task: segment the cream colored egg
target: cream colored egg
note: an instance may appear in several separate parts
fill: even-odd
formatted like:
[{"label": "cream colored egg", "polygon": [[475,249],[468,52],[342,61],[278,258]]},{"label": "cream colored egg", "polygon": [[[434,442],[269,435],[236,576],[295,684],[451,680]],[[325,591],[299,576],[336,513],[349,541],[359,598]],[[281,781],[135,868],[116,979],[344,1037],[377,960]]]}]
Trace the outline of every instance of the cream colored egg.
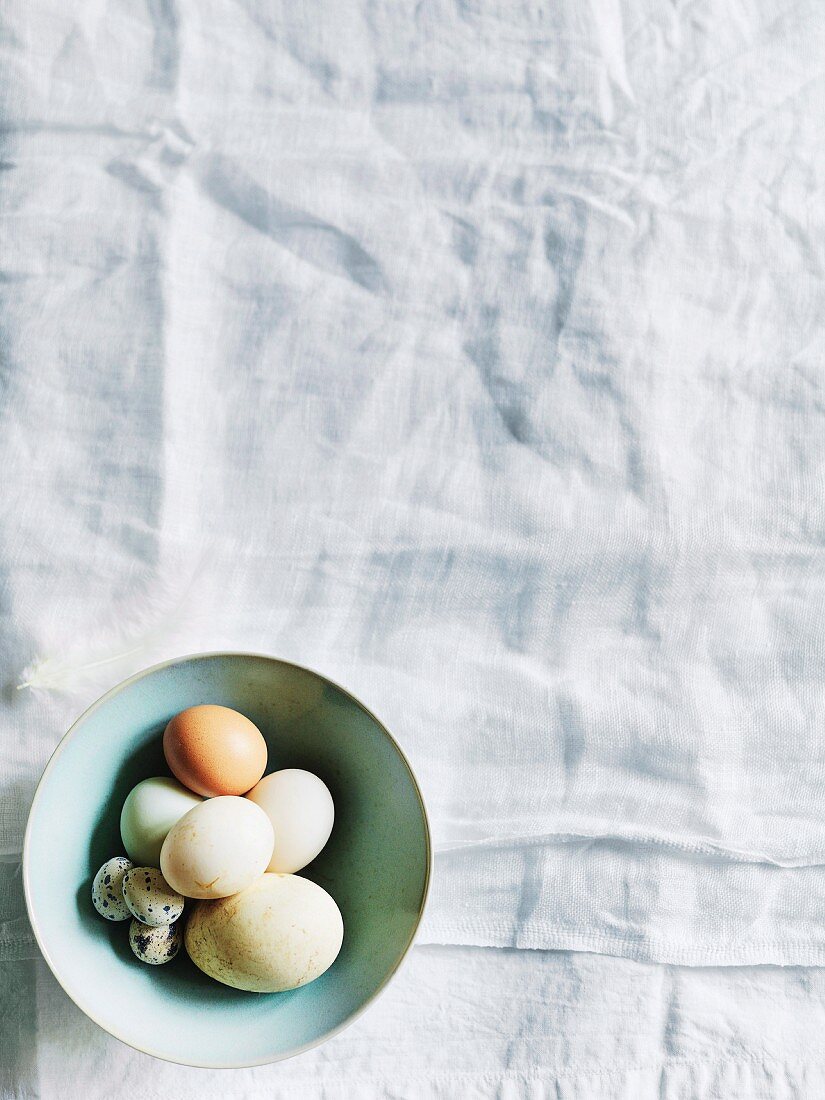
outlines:
[{"label": "cream colored egg", "polygon": [[332,897],[318,885],[298,876],[266,873],[242,892],[218,901],[203,901],[195,905],[185,931],[185,944],[191,959],[203,972],[226,985],[253,992],[280,992],[296,988],[314,980],[330,967],[339,953],[343,938],[343,923],[340,911]]},{"label": "cream colored egg", "polygon": [[139,866],[158,867],[162,844],[171,827],[187,812],[202,801],[200,796],[187,789],[172,777],[153,777],[138,783],[127,796],[122,809],[120,821],[121,834],[124,846],[131,860]]},{"label": "cream colored egg", "polygon": [[263,777],[246,796],[264,810],[272,823],[275,834],[275,845],[267,870],[279,873],[294,873],[306,866],[320,853],[330,836],[334,819],[334,808],[331,794],[322,780],[310,772],[299,769],[285,769]]},{"label": "cream colored egg", "polygon": [[272,855],[274,840],[273,829],[268,817],[257,805],[240,796],[220,796],[202,802],[189,811],[172,827],[162,846],[160,861],[163,876],[173,889],[187,897],[202,899],[223,898],[243,890],[264,872]]}]

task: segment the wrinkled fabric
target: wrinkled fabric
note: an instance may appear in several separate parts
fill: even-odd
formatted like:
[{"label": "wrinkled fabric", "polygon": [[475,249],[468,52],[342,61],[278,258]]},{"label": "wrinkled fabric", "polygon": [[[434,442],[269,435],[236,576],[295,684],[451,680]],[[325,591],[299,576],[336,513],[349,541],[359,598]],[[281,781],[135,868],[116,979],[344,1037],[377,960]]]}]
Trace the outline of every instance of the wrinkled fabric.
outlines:
[{"label": "wrinkled fabric", "polygon": [[[126,671],[162,654],[230,646],[276,652],[340,678],[389,721],[421,772],[445,869],[423,935],[444,944],[582,946],[677,963],[822,962],[825,837],[822,736],[822,420],[818,372],[823,156],[818,124],[825,22],[817,6],[753,7],[736,18],[701,7],[459,7],[289,8],[218,2],[194,6],[11,6],[6,57],[16,76],[6,104],[4,390],[4,600],[11,626],[6,664],[13,677],[34,656],[83,664],[127,651]],[[24,698],[10,701],[4,721],[36,730],[5,745],[5,764],[26,793],[70,714]],[[167,621],[184,601],[183,626],[171,641]]]},{"label": "wrinkled fabric", "polygon": [[[825,963],[825,841],[821,623],[825,612],[822,351],[825,14],[815,2],[532,4],[480,2],[271,4],[250,0],[59,3],[11,0],[0,17],[0,333],[0,611],[3,621],[0,762],[0,952],[34,1021],[66,1001],[44,977],[19,903],[19,860],[27,806],[48,754],[81,708],[124,676],[163,657],[222,648],[267,652],[312,666],[349,687],[386,721],[408,753],[425,790],[437,850],[433,895],[420,940],[480,967],[495,966],[484,947],[593,952],[651,964],[709,967]],[[661,1034],[644,1062],[655,1073],[671,1058]],[[504,1060],[514,1073],[533,1063],[514,1047]],[[794,1011],[819,1013],[814,986]]]},{"label": "wrinkled fabric", "polygon": [[[350,1100],[366,1096],[397,1100],[814,1100],[825,1093],[825,1060],[820,1043],[825,1020],[825,970],[797,968],[680,968],[588,953],[417,947],[398,977],[363,1018],[323,1046],[289,1062],[243,1070],[211,1071],[169,1065],[132,1050],[108,1037],[63,996],[43,961],[0,965],[0,979],[13,995],[0,1001],[4,1040],[0,1074],[2,1096],[54,1099],[135,1095],[192,1100],[230,1096],[242,1100]],[[16,977],[27,964],[35,974],[36,1000]]]}]

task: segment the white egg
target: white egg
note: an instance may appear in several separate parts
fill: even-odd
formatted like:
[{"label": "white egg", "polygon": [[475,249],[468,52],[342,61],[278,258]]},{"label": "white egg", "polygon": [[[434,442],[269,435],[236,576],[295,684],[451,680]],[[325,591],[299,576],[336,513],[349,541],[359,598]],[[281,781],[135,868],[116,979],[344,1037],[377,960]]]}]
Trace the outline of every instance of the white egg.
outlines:
[{"label": "white egg", "polygon": [[293,873],[300,870],[312,861],[324,847],[332,830],[334,818],[334,806],[330,792],[322,780],[310,772],[299,769],[285,769],[266,776],[245,796],[265,810],[274,828],[275,844],[267,871],[279,873]]},{"label": "white egg", "polygon": [[151,965],[163,965],[169,962],[178,954],[182,941],[181,927],[179,921],[169,925],[153,927],[148,926],[134,918],[129,929],[129,940],[132,951],[141,961]]},{"label": "white egg", "polygon": [[112,921],[126,920],[131,915],[123,896],[123,880],[125,875],[133,866],[132,862],[121,855],[109,860],[101,866],[94,878],[92,890],[92,901],[97,912],[106,919]]},{"label": "white egg", "polygon": [[184,907],[184,897],[172,889],[158,869],[151,867],[132,867],[123,877],[122,890],[124,900],[133,917],[149,926],[160,926],[172,924],[180,918]]},{"label": "white egg", "polygon": [[196,903],[185,930],[186,948],[192,960],[204,973],[229,986],[253,992],[280,992],[304,985],[318,977],[332,965],[340,950],[343,938],[343,921],[336,902],[323,888],[302,877],[266,873],[242,892],[228,898]]},{"label": "white egg", "polygon": [[202,801],[201,797],[186,788],[174,779],[167,777],[153,777],[145,780],[135,786],[126,798],[121,812],[120,823],[121,835],[125,849],[134,863],[141,866],[159,867],[161,846],[173,825],[187,812]]},{"label": "white egg", "polygon": [[162,846],[160,863],[163,875],[172,888],[186,897],[209,899],[226,897],[244,889],[267,869],[274,843],[273,827],[265,812],[254,803],[241,796],[219,796],[204,801],[189,811],[172,827]]}]

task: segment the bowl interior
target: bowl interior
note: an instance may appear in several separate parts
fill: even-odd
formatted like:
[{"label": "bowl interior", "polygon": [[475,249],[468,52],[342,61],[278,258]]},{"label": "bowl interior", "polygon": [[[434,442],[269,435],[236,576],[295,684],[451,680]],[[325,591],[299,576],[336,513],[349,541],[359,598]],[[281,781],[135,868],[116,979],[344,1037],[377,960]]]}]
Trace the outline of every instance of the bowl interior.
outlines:
[{"label": "bowl interior", "polygon": [[[429,834],[420,795],[406,761],[376,719],[346,693],[317,674],[270,658],[235,653],[188,658],[152,669],[113,690],[84,715],[58,749],[45,772],[31,810],[23,863],[29,913],[45,957],[66,991],[101,1026],[129,1044],[165,1059],[201,1066],[253,1065],[276,1060],[312,1046],[346,1024],[379,990],[399,964],[415,932],[425,900],[429,869]],[[336,820],[330,841],[316,860],[301,873],[330,891],[342,911],[345,929],[343,949],[331,970],[310,985],[288,993],[263,995],[236,991],[206,978],[182,953],[173,963],[155,969],[140,963],[130,952],[126,922],[107,923],[98,916],[91,905],[91,878],[105,859],[124,852],[119,833],[119,811],[129,790],[144,777],[168,774],[160,745],[164,724],[181,709],[198,703],[218,703],[242,711],[261,729],[269,748],[268,769],[299,767],[315,772],[327,783],[335,800]]]}]

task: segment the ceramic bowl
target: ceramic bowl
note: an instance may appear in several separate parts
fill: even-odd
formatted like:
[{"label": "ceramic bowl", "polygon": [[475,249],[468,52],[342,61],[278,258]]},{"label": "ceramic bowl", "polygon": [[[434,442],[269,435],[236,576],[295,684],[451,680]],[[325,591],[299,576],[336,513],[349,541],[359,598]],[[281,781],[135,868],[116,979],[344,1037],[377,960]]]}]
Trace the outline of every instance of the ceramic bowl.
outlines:
[{"label": "ceramic bowl", "polygon": [[[403,753],[380,721],[349,693],[315,672],[267,656],[222,653],[187,657],[149,668],[111,690],[82,715],[61,741],[46,768],[32,803],[25,839],[23,874],[29,916],[43,955],[65,991],[90,1018],[125,1043],[159,1058],[202,1067],[241,1067],[277,1061],[317,1045],[349,1024],[387,984],[411,945],[425,905],[431,866],[430,836],[421,793]],[[268,772],[289,766],[307,769],[322,777],[334,797],[336,816],[332,837],[318,858],[301,873],[324,887],[336,899],[344,918],[345,938],[339,958],[321,978],[297,990],[279,994],[253,994],[226,987],[204,976],[184,954],[163,967],[148,967],[133,956],[128,943],[128,922],[102,921],[91,904],[91,880],[100,864],[124,850],[119,833],[119,812],[129,790],[142,779],[167,773],[160,735],[176,712],[199,703],[221,704],[244,713],[261,729],[269,748]]]}]

